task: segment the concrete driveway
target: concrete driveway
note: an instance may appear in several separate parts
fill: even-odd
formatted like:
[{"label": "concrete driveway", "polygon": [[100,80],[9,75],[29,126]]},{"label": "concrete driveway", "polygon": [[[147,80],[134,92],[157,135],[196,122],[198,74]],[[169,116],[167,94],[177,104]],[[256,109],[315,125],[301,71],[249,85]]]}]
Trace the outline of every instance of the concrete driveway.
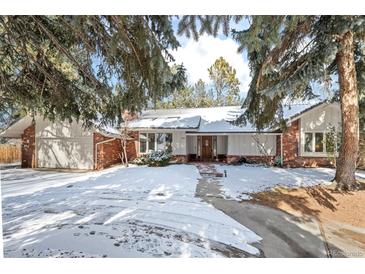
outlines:
[{"label": "concrete driveway", "polygon": [[279,210],[264,206],[254,204],[247,201],[226,200],[222,194],[219,183],[219,177],[214,176],[216,171],[212,170],[212,174],[208,173],[206,167],[202,168],[198,166],[198,169],[203,170],[202,177],[197,185],[196,196],[211,204],[240,223],[253,231],[263,238],[260,244],[256,247],[260,249],[262,257],[328,257],[328,253],[329,247],[324,238],[319,224],[315,218],[298,218]]}]

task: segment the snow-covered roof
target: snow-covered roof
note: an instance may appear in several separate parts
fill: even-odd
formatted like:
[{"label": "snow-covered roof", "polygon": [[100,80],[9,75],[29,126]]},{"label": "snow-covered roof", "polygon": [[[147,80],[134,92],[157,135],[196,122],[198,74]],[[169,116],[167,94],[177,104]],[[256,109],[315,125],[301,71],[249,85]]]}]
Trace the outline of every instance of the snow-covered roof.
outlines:
[{"label": "snow-covered roof", "polygon": [[[170,109],[147,110],[142,112],[139,118],[129,123],[129,128],[142,129],[185,129],[190,132],[207,133],[231,133],[235,132],[239,133],[252,132],[256,132],[257,130],[253,125],[248,123],[242,126],[235,125],[231,122],[233,121],[246,111],[239,106],[225,106],[225,107]],[[303,103],[294,103],[284,106],[283,112],[284,120],[293,119],[307,110],[311,109],[322,103],[317,100],[313,100]],[[266,129],[265,132],[272,132],[274,129]]]},{"label": "snow-covered roof", "polygon": [[290,119],[292,120],[296,118],[300,115],[316,107],[325,103],[327,102],[320,100],[316,99],[312,99],[312,100],[304,102],[294,102],[290,104],[284,106],[283,111],[283,118],[286,120]]},{"label": "snow-covered roof", "polygon": [[159,128],[163,129],[167,128],[172,129],[170,128],[177,129],[197,129],[199,126],[201,120],[201,116],[193,116],[189,117],[179,116],[165,116],[163,117],[142,117],[139,119],[129,122],[128,126],[134,128]]},{"label": "snow-covered roof", "polygon": [[[23,133],[25,129],[31,125],[34,119],[30,116],[25,116],[17,121],[1,132],[0,133],[0,137],[9,138],[20,138]],[[120,138],[120,131],[116,128],[112,126],[98,124],[98,123],[94,122],[94,126],[93,130],[97,131],[104,135],[111,137],[118,138]],[[40,116],[36,116],[35,118],[36,124],[38,119],[44,119]]]},{"label": "snow-covered roof", "polygon": [[[257,130],[253,125],[248,123],[242,126],[235,125],[230,123],[246,111],[239,106],[226,106],[224,107],[197,108],[146,110],[142,112],[138,119],[129,122],[128,127],[132,129],[182,129],[188,132],[205,133],[242,133],[257,132]],[[302,103],[292,103],[284,107],[283,112],[284,119],[289,120],[293,120],[298,119],[301,114],[324,103],[323,101],[316,100],[313,100]],[[16,138],[20,138],[24,130],[33,122],[31,116],[26,116],[14,124],[4,131],[0,133],[0,137]],[[101,133],[109,136],[119,138],[120,134],[119,130],[115,127],[102,125],[95,122],[95,129]],[[273,128],[268,128],[262,132],[273,132]]]},{"label": "snow-covered roof", "polygon": [[20,138],[21,136],[24,132],[24,130],[32,124],[33,118],[30,116],[26,116],[20,119],[16,122],[11,125],[6,129],[4,131],[0,132],[0,137],[9,138]]}]

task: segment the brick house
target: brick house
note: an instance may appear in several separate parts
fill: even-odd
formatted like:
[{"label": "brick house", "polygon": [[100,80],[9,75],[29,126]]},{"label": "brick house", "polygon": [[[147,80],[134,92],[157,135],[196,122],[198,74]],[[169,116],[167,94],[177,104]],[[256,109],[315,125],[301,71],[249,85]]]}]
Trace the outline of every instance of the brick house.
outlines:
[{"label": "brick house", "polygon": [[[0,134],[1,137],[16,138],[21,138],[22,144],[21,149],[22,155],[21,166],[25,168],[55,168],[78,169],[102,169],[121,162],[120,155],[122,150],[121,145],[121,137],[118,130],[108,127],[98,127],[86,129],[80,123],[74,122],[52,122],[37,116],[34,120],[28,116],[21,119]],[[135,144],[132,141],[127,147],[132,158]]]},{"label": "brick house", "polygon": [[341,117],[340,104],[314,101],[284,107],[283,114],[286,121],[286,129],[282,130],[278,128],[268,128],[258,132],[252,125],[238,126],[231,124],[244,110],[239,107],[220,107],[206,108],[149,110],[142,112],[140,116],[129,124],[130,129],[134,131],[138,136],[135,147],[137,156],[168,147],[172,150],[173,159],[178,162],[201,161],[222,161],[230,163],[242,158],[250,162],[263,163],[272,163],[276,160],[281,161],[284,166],[296,167],[305,166],[332,166],[326,150],[325,139],[330,126],[334,126],[336,131],[340,131]]},{"label": "brick house", "polygon": [[[331,162],[327,155],[325,140],[329,126],[334,126],[336,131],[340,131],[341,115],[339,103],[311,102],[284,107],[283,114],[286,121],[286,129],[268,128],[258,132],[252,125],[238,126],[231,124],[244,110],[239,107],[219,107],[209,108],[148,110],[144,111],[136,118],[128,123],[129,130],[135,139],[128,141],[127,153],[130,160],[155,150],[170,149],[174,162],[205,161],[222,161],[230,163],[244,157],[247,161],[271,163],[280,160],[284,166],[296,167],[303,166],[330,166]],[[101,169],[121,162],[120,154],[122,150],[119,131],[113,128],[96,128],[86,129],[76,122],[53,122],[37,117],[34,121],[29,117],[25,117],[0,134],[1,137],[22,138],[22,167],[93,169]]]}]

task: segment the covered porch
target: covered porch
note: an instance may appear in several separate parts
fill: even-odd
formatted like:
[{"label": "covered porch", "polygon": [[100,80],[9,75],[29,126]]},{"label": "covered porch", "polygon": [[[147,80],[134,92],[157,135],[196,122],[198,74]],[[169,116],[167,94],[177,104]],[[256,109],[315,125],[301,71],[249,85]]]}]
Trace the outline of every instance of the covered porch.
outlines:
[{"label": "covered porch", "polygon": [[227,160],[228,146],[228,135],[221,135],[199,134],[186,134],[186,143],[187,161],[208,161],[206,162],[214,161],[219,161],[224,162]]},{"label": "covered porch", "polygon": [[198,161],[209,162],[224,162],[231,163],[239,160],[243,157],[250,162],[260,162],[268,163],[273,162],[276,156],[282,156],[282,137],[281,133],[233,133],[213,132],[209,133],[195,132],[186,132],[186,160],[190,162]]}]

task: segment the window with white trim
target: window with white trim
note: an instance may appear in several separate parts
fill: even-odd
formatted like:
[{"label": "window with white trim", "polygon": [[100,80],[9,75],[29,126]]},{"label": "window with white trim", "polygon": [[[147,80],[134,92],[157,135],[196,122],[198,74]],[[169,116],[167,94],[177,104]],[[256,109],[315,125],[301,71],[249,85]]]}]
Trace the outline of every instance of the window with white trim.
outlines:
[{"label": "window with white trim", "polygon": [[324,134],[322,132],[318,132],[313,136],[315,136],[314,145],[315,152],[324,152]]},{"label": "window with white trim", "polygon": [[305,137],[304,150],[306,152],[312,152],[313,150],[313,133],[307,133],[309,132],[305,133]]},{"label": "window with white trim", "polygon": [[139,150],[140,154],[149,153],[153,151],[161,151],[166,150],[171,152],[172,150],[172,133],[140,133],[139,136]]},{"label": "window with white trim", "polygon": [[324,133],[322,132],[306,132],[304,138],[304,152],[309,153],[314,153],[312,152],[319,153],[325,152],[324,151]]},{"label": "window with white trim", "polygon": [[139,136],[139,147],[140,153],[146,153],[147,151],[147,133],[140,133]]}]

